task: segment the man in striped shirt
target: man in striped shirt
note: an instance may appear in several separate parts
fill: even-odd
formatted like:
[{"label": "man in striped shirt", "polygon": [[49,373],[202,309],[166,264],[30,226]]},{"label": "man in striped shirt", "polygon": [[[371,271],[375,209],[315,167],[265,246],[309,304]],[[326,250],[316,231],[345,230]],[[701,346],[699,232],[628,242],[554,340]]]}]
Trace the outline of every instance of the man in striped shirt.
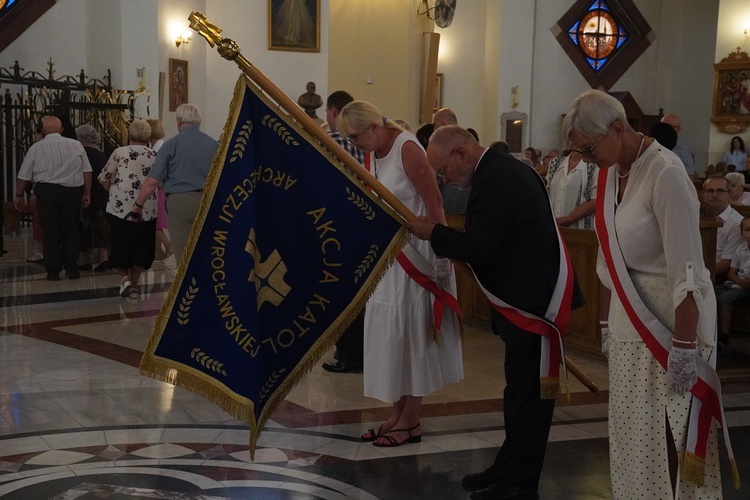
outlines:
[{"label": "man in striped shirt", "polygon": [[[336,361],[332,363],[323,363],[322,367],[327,371],[335,373],[361,373],[363,369],[364,314],[363,309],[336,343]],[[326,104],[326,120],[329,127],[329,135],[361,164],[365,166],[365,156],[362,151],[345,138],[341,136],[337,129],[341,110],[349,103],[354,100],[350,94],[342,90],[338,90],[329,95]]]},{"label": "man in striped shirt", "polygon": [[20,212],[24,207],[24,194],[28,184],[33,183],[38,206],[40,221],[33,221],[41,224],[44,234],[43,246],[44,262],[48,280],[57,281],[62,268],[66,268],[66,276],[70,279],[80,278],[77,262],[79,251],[79,236],[78,223],[81,207],[87,207],[90,202],[90,191],[92,180],[92,170],[85,151],[80,142],[61,136],[62,124],[59,118],[52,116],[45,116],[42,121],[42,131],[44,138],[31,146],[28,151],[17,175],[15,201],[15,206]]}]

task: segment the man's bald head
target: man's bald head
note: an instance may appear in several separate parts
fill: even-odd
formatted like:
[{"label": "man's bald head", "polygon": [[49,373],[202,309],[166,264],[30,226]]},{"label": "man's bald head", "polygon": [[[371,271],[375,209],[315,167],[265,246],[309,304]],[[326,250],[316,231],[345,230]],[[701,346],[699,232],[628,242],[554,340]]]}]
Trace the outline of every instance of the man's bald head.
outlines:
[{"label": "man's bald head", "polygon": [[434,113],[432,122],[436,129],[444,126],[451,125],[457,125],[458,123],[457,118],[455,114],[451,109],[447,108],[442,108]]},{"label": "man's bald head", "polygon": [[661,118],[661,122],[671,125],[675,131],[679,134],[681,130],[681,122],[680,118],[676,115],[672,114],[668,114]]},{"label": "man's bald head", "polygon": [[42,121],[42,131],[45,136],[49,134],[62,132],[62,124],[60,119],[54,116],[45,116]]},{"label": "man's bald head", "polygon": [[449,125],[435,129],[430,138],[427,150],[427,159],[433,169],[444,182],[456,185],[462,188],[470,188],[473,178],[474,170],[483,153],[484,149],[468,131],[456,125]]}]

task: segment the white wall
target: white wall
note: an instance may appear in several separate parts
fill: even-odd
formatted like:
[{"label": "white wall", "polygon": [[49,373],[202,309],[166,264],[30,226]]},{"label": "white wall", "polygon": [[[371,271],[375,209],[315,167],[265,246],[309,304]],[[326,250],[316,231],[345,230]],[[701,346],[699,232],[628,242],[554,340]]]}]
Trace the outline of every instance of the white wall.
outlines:
[{"label": "white wall", "polygon": [[[268,0],[207,0],[207,19],[223,29],[221,35],[235,41],[247,59],[295,102],[300,95],[305,93],[307,81],[316,82],[316,92],[325,99],[328,94],[328,0],[321,0],[321,52],[268,51]],[[236,63],[224,59],[200,37],[196,35],[193,42],[205,52],[207,83],[211,93],[209,108],[204,109],[204,123],[209,122],[202,129],[218,139],[225,122],[233,88],[241,72]],[[317,111],[320,118],[325,119],[324,108]]]},{"label": "white wall", "polygon": [[[60,0],[25,32],[0,54],[0,67],[9,68],[17,59],[25,71],[34,70],[45,74],[48,58],[54,60],[56,76],[78,75],[83,68],[88,76],[101,79],[108,69],[112,71],[113,87],[135,89],[141,81],[135,72],[144,66],[151,97],[149,111],[139,104],[138,111],[153,117],[159,117],[159,72],[168,73],[169,58],[187,60],[189,64],[189,100],[200,107],[204,116],[202,129],[217,139],[223,128],[234,84],[240,72],[235,63],[224,60],[201,36],[194,32],[190,44],[176,48],[174,40],[177,33],[189,27],[188,17],[193,10],[204,13],[209,21],[223,29],[222,35],[238,41],[244,55],[295,101],[304,91],[307,81],[316,81],[318,94],[327,95],[328,55],[328,0],[321,1],[321,53],[271,51],[267,50],[268,0],[101,0]],[[164,87],[162,118],[168,137],[177,132],[174,114],[168,110],[168,85]]]},{"label": "white wall", "polygon": [[[513,111],[511,87],[519,86],[519,104],[515,111],[529,115],[524,146],[532,145],[545,151],[563,146],[560,134],[561,118],[571,101],[589,86],[555,39],[551,29],[572,4],[555,0],[480,0],[458,4],[455,18],[451,26],[441,31],[441,46],[450,50],[441,58],[438,70],[445,75],[445,105],[454,108],[464,126],[484,125],[479,135],[485,144],[500,138],[500,114]],[[714,53],[719,5],[719,0],[634,0],[637,6],[652,28],[656,39],[610,90],[631,92],[645,114],[671,113],[679,114],[683,121],[682,140],[694,148],[699,171],[707,165],[708,158]],[[746,0],[722,0],[721,5],[732,13],[726,17],[737,17],[739,4],[750,5]]]},{"label": "white wall", "polygon": [[[443,73],[443,105],[456,111],[460,126],[473,128],[482,133],[485,111],[481,95],[484,77],[486,0],[472,0],[470,8],[463,2],[457,3],[457,12],[451,25],[447,28],[443,29],[436,26],[434,31],[440,34],[440,48],[438,64],[438,73]],[[484,139],[480,134],[480,140],[485,143]]]},{"label": "white wall", "polygon": [[[86,8],[87,0],[60,0],[38,21],[31,26],[13,43],[0,53],[0,67],[11,67],[17,59],[26,71],[36,71],[46,73],[46,66],[50,56],[54,62],[57,76],[68,75],[77,75],[81,69],[85,69],[86,45]],[[98,77],[102,75],[91,75]]]}]

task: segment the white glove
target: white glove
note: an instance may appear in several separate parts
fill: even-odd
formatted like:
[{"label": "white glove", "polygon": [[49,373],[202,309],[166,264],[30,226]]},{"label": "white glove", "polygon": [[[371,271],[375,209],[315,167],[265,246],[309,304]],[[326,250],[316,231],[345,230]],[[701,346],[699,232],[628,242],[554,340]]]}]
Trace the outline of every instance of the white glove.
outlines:
[{"label": "white glove", "polygon": [[609,339],[611,332],[608,326],[601,327],[601,351],[604,356],[608,359],[609,344]]},{"label": "white glove", "polygon": [[451,282],[452,272],[450,259],[446,258],[436,258],[433,266],[436,277],[436,282],[438,289],[442,290],[448,288]]},{"label": "white glove", "polygon": [[673,346],[668,358],[668,367],[667,371],[671,389],[676,393],[682,396],[689,391],[697,381],[696,352],[696,348],[682,348]]}]

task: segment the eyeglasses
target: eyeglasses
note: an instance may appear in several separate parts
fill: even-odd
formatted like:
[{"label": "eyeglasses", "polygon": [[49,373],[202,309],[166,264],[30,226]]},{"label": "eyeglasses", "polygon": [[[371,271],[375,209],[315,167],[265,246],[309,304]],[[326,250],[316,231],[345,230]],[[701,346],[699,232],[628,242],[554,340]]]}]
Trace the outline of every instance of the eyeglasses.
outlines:
[{"label": "eyeglasses", "polygon": [[596,157],[595,149],[600,141],[607,133],[601,136],[589,147],[585,149],[581,150],[571,148],[570,151],[577,153],[584,157],[590,158],[592,159]]},{"label": "eyeglasses", "polygon": [[726,193],[729,191],[726,189],[703,189],[704,193],[709,194],[721,194]]},{"label": "eyeglasses", "polygon": [[436,170],[436,175],[442,180],[447,180],[447,179],[444,173],[448,165],[448,162],[455,152],[455,149],[451,151],[451,152],[443,164],[442,168],[437,171]]},{"label": "eyeglasses", "polygon": [[369,126],[360,132],[355,134],[351,134],[346,137],[347,140],[351,142],[356,142],[358,139],[360,137],[368,130],[370,129],[370,126]]}]

